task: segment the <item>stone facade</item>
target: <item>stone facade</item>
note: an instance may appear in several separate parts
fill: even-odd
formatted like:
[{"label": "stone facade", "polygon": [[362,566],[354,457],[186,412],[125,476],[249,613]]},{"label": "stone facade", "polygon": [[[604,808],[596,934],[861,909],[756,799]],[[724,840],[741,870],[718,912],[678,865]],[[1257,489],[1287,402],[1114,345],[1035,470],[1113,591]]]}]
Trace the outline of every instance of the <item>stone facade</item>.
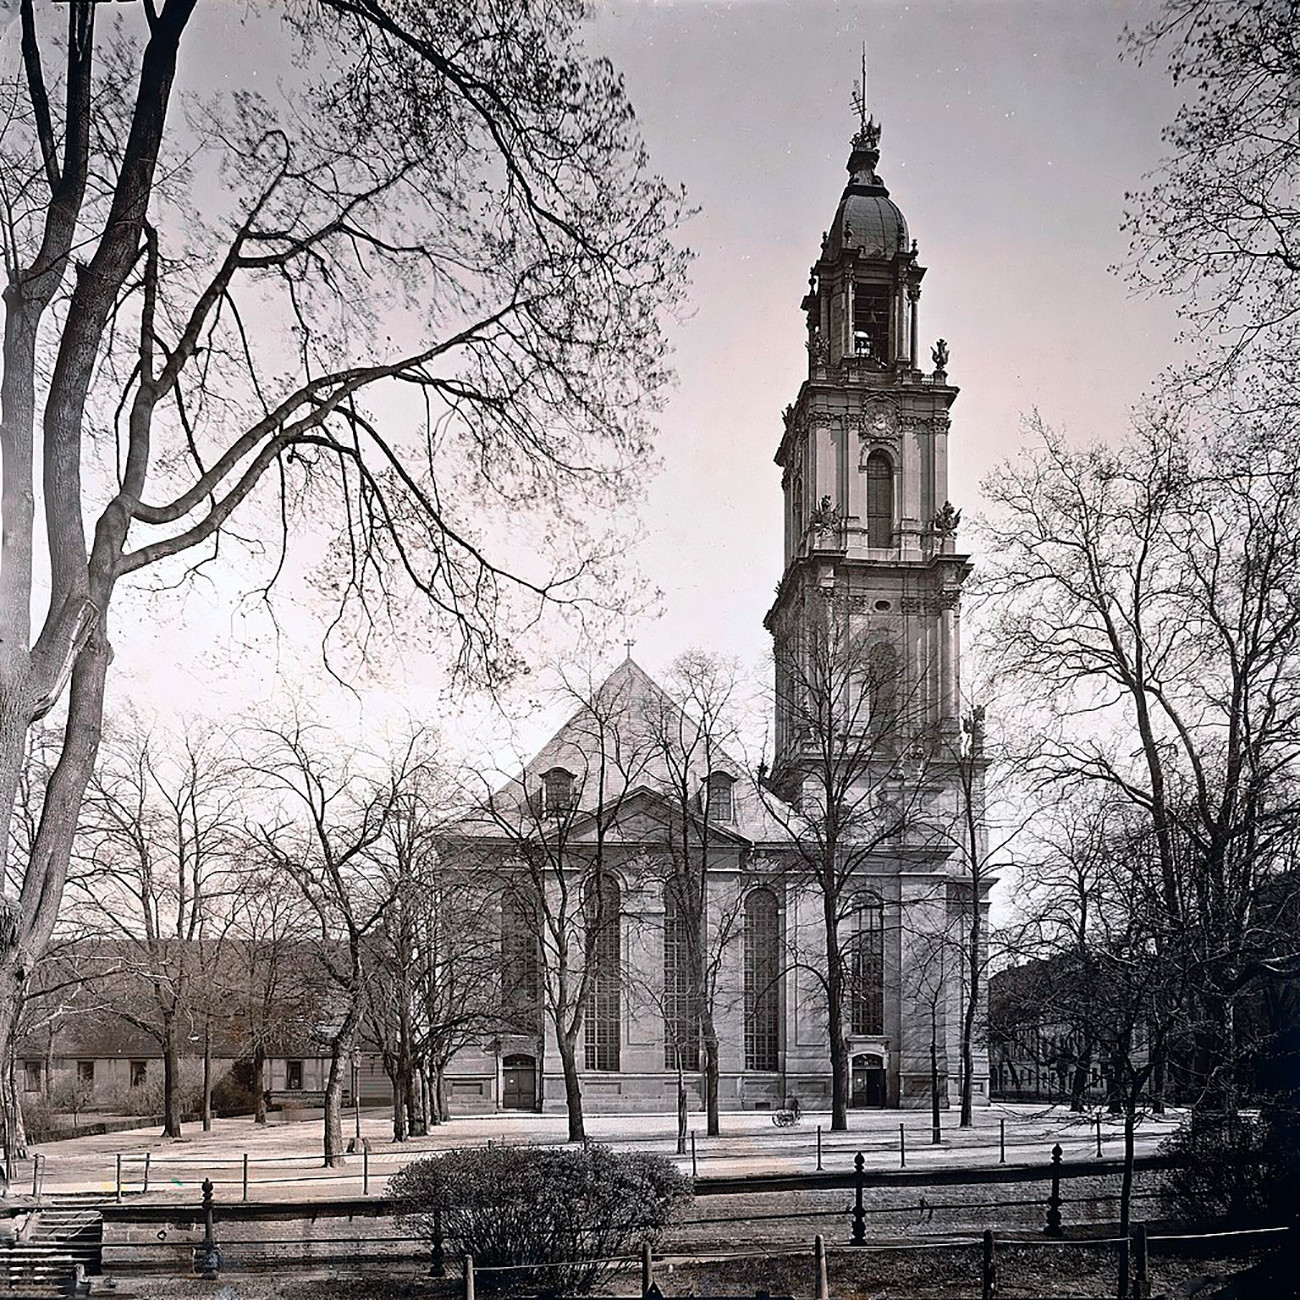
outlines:
[{"label": "stone facade", "polygon": [[[921,266],[903,218],[877,175],[879,129],[866,121],[853,141],[847,186],[811,274],[804,310],[809,375],[787,411],[776,457],[783,471],[785,568],[766,622],[777,648],[775,750],[771,769],[751,775],[723,751],[693,743],[678,761],[646,739],[672,720],[679,738],[697,724],[629,659],[578,703],[573,716],[462,841],[484,856],[484,879],[498,882],[502,917],[521,878],[545,900],[536,952],[503,937],[503,991],[521,964],[537,963],[523,1012],[481,1052],[461,1052],[448,1080],[453,1106],[563,1109],[565,1091],[554,1021],[558,933],[580,948],[590,904],[573,901],[600,879],[617,914],[587,957],[609,967],[589,992],[576,1058],[585,1110],[671,1110],[676,1100],[673,946],[682,940],[668,909],[674,854],[708,852],[702,945],[717,981],[711,1002],[718,1046],[720,1109],[771,1108],[794,1096],[807,1108],[828,1106],[831,1093],[825,904],[814,861],[829,798],[846,813],[831,858],[845,870],[835,896],[847,993],[842,1018],[850,1063],[849,1105],[907,1107],[956,1104],[972,910],[985,914],[991,881],[984,872],[982,718],[963,715],[959,656],[961,587],[972,565],[956,544],[959,514],[946,500],[950,411],[959,391],[947,381],[947,345],[936,344],[929,373],[917,365]],[[972,1077],[975,1103],[987,1102],[988,1070],[981,1011]],[[703,1101],[694,1045],[687,1043],[685,1079],[695,1107]],[[826,682],[835,682],[820,714],[810,697]]]}]

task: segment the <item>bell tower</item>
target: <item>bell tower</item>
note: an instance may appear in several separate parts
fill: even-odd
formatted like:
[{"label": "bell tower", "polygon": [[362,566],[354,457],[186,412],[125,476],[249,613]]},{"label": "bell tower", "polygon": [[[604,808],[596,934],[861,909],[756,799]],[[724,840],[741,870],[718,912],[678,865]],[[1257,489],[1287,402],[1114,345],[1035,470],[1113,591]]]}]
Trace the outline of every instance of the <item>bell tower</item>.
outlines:
[{"label": "bell tower", "polygon": [[959,514],[947,501],[949,413],[959,390],[948,381],[946,344],[940,339],[931,350],[932,370],[920,369],[918,314],[924,270],[902,214],[877,172],[881,128],[864,114],[847,159],[849,178],[811,273],[803,306],[808,372],[795,401],[784,411],[784,431],[776,454],[784,495],[784,573],[765,623],[777,647],[777,711],[772,788],[797,800],[807,738],[792,720],[790,663],[817,623],[812,602],[831,601],[844,612],[858,640],[867,639],[897,661],[894,698],[902,701],[895,744],[934,753],[959,731],[958,615],[960,587],[971,566],[955,541]]}]

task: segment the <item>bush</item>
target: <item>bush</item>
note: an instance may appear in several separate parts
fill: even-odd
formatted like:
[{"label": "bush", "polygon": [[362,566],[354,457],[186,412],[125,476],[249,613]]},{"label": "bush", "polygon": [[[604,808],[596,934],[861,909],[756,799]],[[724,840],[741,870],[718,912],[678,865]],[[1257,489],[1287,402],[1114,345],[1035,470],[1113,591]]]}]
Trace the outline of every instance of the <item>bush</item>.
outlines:
[{"label": "bush", "polygon": [[1185,1224],[1197,1226],[1248,1226],[1270,1221],[1275,1210],[1273,1194],[1278,1174],[1270,1125],[1260,1116],[1242,1112],[1234,1115],[1193,1113],[1161,1144],[1160,1151],[1179,1162],[1165,1176],[1160,1190],[1165,1212]]},{"label": "bush", "polygon": [[257,1096],[254,1084],[253,1066],[251,1060],[241,1059],[232,1063],[229,1069],[214,1081],[212,1095],[214,1112],[240,1114],[251,1113],[255,1108]]},{"label": "bush", "polygon": [[459,1151],[415,1162],[399,1172],[389,1184],[403,1228],[435,1245],[440,1235],[444,1244],[474,1257],[476,1267],[486,1269],[481,1282],[490,1287],[520,1286],[536,1293],[583,1292],[613,1270],[604,1260],[627,1254],[644,1240],[653,1241],[692,1194],[689,1180],[664,1156],[617,1153],[601,1145],[586,1150],[499,1148]]}]

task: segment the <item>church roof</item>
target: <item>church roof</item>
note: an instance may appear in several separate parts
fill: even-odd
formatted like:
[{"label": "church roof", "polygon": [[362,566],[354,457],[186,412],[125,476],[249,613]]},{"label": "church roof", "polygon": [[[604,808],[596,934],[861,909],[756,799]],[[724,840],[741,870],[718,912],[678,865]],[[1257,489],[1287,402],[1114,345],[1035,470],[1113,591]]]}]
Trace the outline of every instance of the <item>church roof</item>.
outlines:
[{"label": "church roof", "polygon": [[868,257],[889,260],[908,249],[908,230],[902,212],[889,197],[889,191],[874,170],[879,159],[879,128],[872,123],[867,125],[854,139],[847,166],[850,176],[828,235],[824,255],[832,259],[838,258],[846,249]]},{"label": "church roof", "polygon": [[573,690],[579,707],[524,767],[522,789],[518,778],[494,796],[498,817],[504,804],[539,790],[547,773],[557,768],[571,774],[579,812],[652,795],[669,796],[683,778],[692,795],[702,789],[708,776],[721,774],[732,778],[732,818],[724,823],[709,822],[713,831],[755,843],[774,843],[788,838],[781,824],[792,816],[774,795],[760,790],[744,764],[715,742],[706,750],[698,722],[629,656],[597,687]]}]

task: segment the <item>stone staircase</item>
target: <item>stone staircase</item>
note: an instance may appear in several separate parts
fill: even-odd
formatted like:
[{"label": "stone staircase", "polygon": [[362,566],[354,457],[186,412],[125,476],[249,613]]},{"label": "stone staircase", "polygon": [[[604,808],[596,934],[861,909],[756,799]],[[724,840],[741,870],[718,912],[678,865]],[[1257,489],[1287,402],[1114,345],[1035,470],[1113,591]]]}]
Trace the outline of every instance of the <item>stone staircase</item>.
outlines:
[{"label": "stone staircase", "polygon": [[85,1276],[100,1272],[102,1241],[102,1219],[92,1199],[69,1196],[56,1199],[31,1210],[17,1239],[0,1240],[0,1300],[47,1300],[51,1297],[72,1297],[86,1292]]}]

